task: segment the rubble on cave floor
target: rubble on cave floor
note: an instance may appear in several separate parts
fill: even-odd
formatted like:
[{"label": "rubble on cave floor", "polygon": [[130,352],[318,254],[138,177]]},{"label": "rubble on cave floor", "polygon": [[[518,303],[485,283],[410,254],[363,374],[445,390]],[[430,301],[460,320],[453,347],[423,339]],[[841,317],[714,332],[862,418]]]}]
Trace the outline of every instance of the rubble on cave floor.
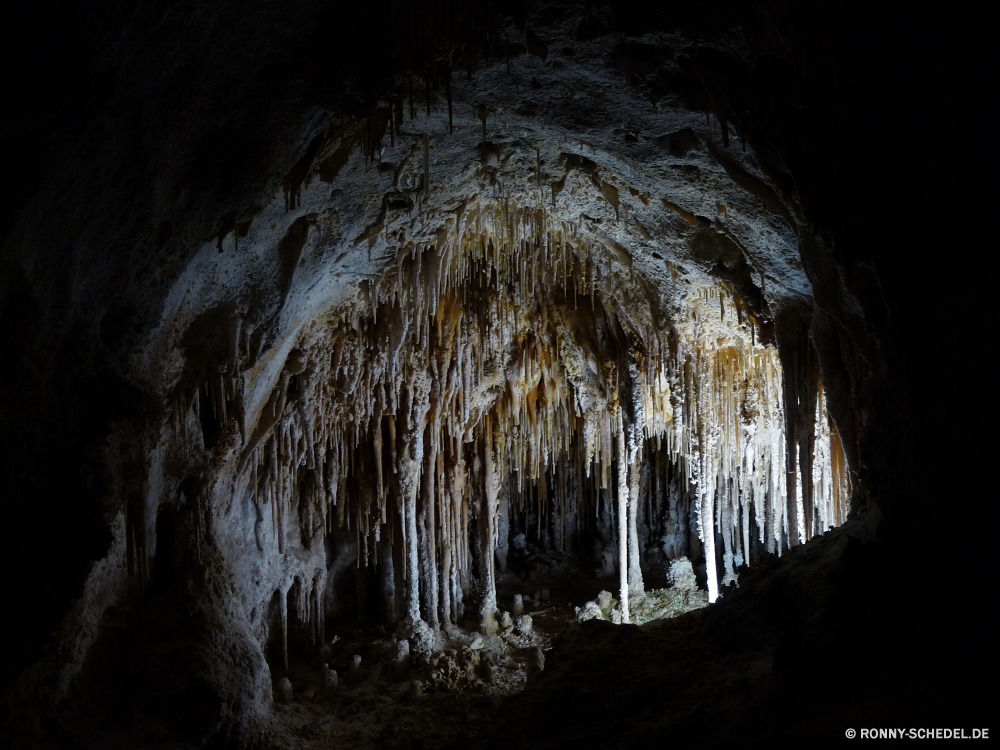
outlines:
[{"label": "rubble on cave floor", "polygon": [[[573,578],[571,556],[555,556],[545,576],[530,575],[531,584],[511,573],[501,578],[496,634],[485,634],[474,629],[472,618],[442,634],[429,658],[411,657],[407,641],[379,626],[340,631],[311,660],[294,661],[286,673],[275,672],[274,718],[268,742],[274,748],[326,748],[337,742],[353,748],[428,748],[462,746],[487,728],[504,698],[522,692],[544,668],[545,657],[555,639],[588,618],[621,622],[619,602],[605,589],[594,595],[606,580]],[[682,557],[667,572],[668,587],[650,590],[631,601],[633,624],[673,617],[707,605],[707,593],[697,588],[690,563]],[[280,685],[290,686],[290,697],[280,695]],[[579,605],[586,595],[593,598]]]},{"label": "rubble on cave floor", "polygon": [[[534,651],[548,650],[550,640],[538,630],[520,634],[512,622],[492,637],[464,628],[453,628],[425,663],[401,663],[399,642],[384,630],[367,628],[346,632],[328,649],[329,667],[318,661],[293,663],[287,675],[293,689],[291,699],[281,704],[276,697],[270,745],[279,748],[325,748],[335,741],[359,748],[410,747],[411,740],[426,748],[445,746],[478,733],[478,727],[498,708],[500,697],[522,691],[526,685]],[[324,679],[329,669],[337,673],[335,685]]]}]

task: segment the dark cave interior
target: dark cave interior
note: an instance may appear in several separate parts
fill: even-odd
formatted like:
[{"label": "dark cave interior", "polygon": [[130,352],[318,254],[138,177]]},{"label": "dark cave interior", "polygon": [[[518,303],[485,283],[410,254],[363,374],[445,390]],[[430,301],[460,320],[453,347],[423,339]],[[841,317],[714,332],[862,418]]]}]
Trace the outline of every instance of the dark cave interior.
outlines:
[{"label": "dark cave interior", "polygon": [[2,744],[37,748],[628,747],[671,741],[695,747],[839,745],[849,727],[988,728],[993,649],[983,602],[989,589],[988,413],[982,408],[987,292],[989,145],[983,76],[988,25],[971,6],[720,0],[700,4],[524,0],[402,2],[103,0],[67,10],[52,2],[2,12],[8,86],[0,122],[0,322],[6,366],[0,369],[3,591],[8,639],[0,675]]}]

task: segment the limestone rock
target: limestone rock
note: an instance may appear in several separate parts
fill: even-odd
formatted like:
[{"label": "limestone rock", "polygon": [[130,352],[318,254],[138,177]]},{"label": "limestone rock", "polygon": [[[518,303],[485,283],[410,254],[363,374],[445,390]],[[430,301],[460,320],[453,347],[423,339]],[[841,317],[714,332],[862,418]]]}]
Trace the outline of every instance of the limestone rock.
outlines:
[{"label": "limestone rock", "polygon": [[577,620],[581,622],[593,619],[605,620],[604,615],[599,607],[595,602],[591,601],[586,603],[581,607],[576,608],[576,614]]},{"label": "limestone rock", "polygon": [[521,635],[526,636],[531,634],[533,629],[532,620],[530,615],[525,614],[518,617],[516,621],[515,628],[516,632]]},{"label": "limestone rock", "polygon": [[437,640],[431,628],[422,620],[412,620],[408,618],[400,625],[399,634],[409,641],[409,651],[412,664],[419,666],[429,663],[431,657],[437,645]]},{"label": "limestone rock", "polygon": [[279,703],[286,704],[292,701],[293,697],[293,687],[289,678],[285,677],[279,679],[275,685],[274,694],[275,700]]},{"label": "limestone rock", "polygon": [[513,618],[509,612],[503,611],[500,618],[500,627],[502,631],[509,632],[513,628],[514,624]]},{"label": "limestone rock", "polygon": [[326,690],[333,690],[338,687],[339,681],[338,673],[324,664],[323,675],[323,688]]}]

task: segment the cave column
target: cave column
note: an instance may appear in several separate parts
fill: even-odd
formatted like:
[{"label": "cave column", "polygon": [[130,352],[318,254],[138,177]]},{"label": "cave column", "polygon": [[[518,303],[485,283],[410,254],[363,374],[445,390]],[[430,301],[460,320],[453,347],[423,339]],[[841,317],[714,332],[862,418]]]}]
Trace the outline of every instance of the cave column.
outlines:
[{"label": "cave column", "polygon": [[783,371],[783,396],[785,412],[786,488],[787,498],[785,506],[787,525],[788,547],[795,547],[804,540],[804,520],[801,513],[802,503],[801,483],[802,477],[798,470],[801,399],[803,383],[806,379],[804,361],[811,347],[807,331],[796,310],[789,310],[775,320],[775,331],[778,343],[779,356]]},{"label": "cave column", "polygon": [[493,425],[491,417],[488,413],[483,419],[483,485],[482,504],[479,516],[480,545],[482,562],[483,582],[483,599],[480,612],[481,628],[484,633],[491,634],[496,631],[495,614],[497,610],[494,551],[495,541],[496,515],[498,506],[499,480],[493,450]]},{"label": "cave column", "polygon": [[454,543],[453,558],[450,579],[452,594],[450,599],[452,608],[451,618],[454,623],[458,623],[463,610],[462,603],[462,587],[467,575],[467,555],[468,534],[466,520],[467,509],[465,463],[459,451],[454,455],[449,486],[451,494],[451,511]]},{"label": "cave column", "polygon": [[451,612],[451,573],[453,565],[453,536],[451,527],[450,498],[450,492],[446,485],[446,478],[444,466],[444,450],[439,450],[436,456],[436,496],[438,500],[438,519],[442,552],[442,559],[439,578],[440,592],[440,613],[441,621],[446,632],[450,631],[452,627]]},{"label": "cave column", "polygon": [[404,617],[403,613],[406,609],[407,583],[406,568],[407,552],[405,542],[406,536],[405,497],[401,490],[398,471],[400,465],[398,459],[396,421],[394,415],[390,415],[387,420],[389,431],[392,473],[390,485],[392,494],[392,503],[387,502],[387,515],[390,527],[391,557],[393,576],[393,604],[389,611],[393,612],[393,619],[389,621],[394,624]]},{"label": "cave column", "polygon": [[438,613],[438,579],[436,547],[435,479],[436,459],[429,428],[424,434],[424,465],[421,480],[422,487],[419,513],[418,536],[419,559],[425,599],[425,613],[428,623],[436,633],[440,628]]},{"label": "cave column", "polygon": [[637,519],[640,496],[641,473],[642,465],[638,459],[634,459],[630,466],[629,506],[628,511],[628,589],[631,597],[644,597],[644,583],[640,563],[640,548],[638,536],[638,524]]},{"label": "cave column", "polygon": [[279,621],[281,633],[281,644],[282,666],[284,670],[288,670],[289,666],[288,649],[288,624],[287,593],[283,590],[279,589]]},{"label": "cave column", "polygon": [[699,483],[701,536],[704,548],[708,594],[710,603],[714,603],[718,598],[719,590],[716,560],[715,529],[715,516],[714,512],[716,477],[709,480],[707,476],[702,476]]},{"label": "cave column", "polygon": [[703,545],[709,602],[713,603],[717,600],[719,591],[716,561],[715,528],[715,507],[716,491],[720,469],[718,447],[720,437],[711,420],[711,411],[701,406],[716,403],[712,389],[710,373],[705,371],[699,365],[697,389],[698,431],[698,454],[696,458],[696,479],[697,485],[699,537]]},{"label": "cave column", "polygon": [[395,624],[398,618],[396,608],[396,589],[397,585],[393,555],[393,546],[386,537],[391,535],[388,525],[384,525],[382,532],[383,537],[382,543],[377,546],[378,554],[379,580],[383,609],[386,621],[390,624]]},{"label": "cave column", "polygon": [[418,481],[415,476],[412,482],[407,483],[404,513],[406,532],[408,585],[407,592],[407,615],[410,619],[415,621],[420,619],[419,589],[419,570],[416,507],[418,488]]},{"label": "cave column", "polygon": [[630,473],[629,484],[628,529],[628,589],[631,597],[644,597],[644,584],[642,575],[638,534],[638,509],[640,501],[640,489],[642,469],[641,460],[645,417],[644,413],[645,391],[643,381],[644,368],[640,367],[637,357],[634,352],[629,364],[629,372],[632,395],[633,418],[630,425],[628,460]]},{"label": "cave column", "polygon": [[406,555],[407,591],[407,617],[414,623],[420,620],[420,576],[417,507],[417,500],[420,489],[420,477],[424,454],[423,434],[429,407],[429,383],[426,372],[417,364],[406,387],[405,393],[406,401],[404,405],[405,427],[401,436],[403,442],[398,471],[401,496],[403,503]]},{"label": "cave column", "polygon": [[615,405],[618,449],[617,464],[618,484],[617,488],[619,559],[620,594],[622,614],[622,621],[626,623],[630,622],[629,611],[628,560],[628,546],[628,469],[625,431],[623,421],[621,403]]}]

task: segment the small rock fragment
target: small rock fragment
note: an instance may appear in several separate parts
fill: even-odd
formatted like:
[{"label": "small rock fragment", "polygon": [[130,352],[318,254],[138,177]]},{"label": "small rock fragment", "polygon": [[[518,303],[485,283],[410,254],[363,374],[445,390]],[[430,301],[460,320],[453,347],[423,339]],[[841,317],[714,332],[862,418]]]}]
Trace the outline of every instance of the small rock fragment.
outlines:
[{"label": "small rock fragment", "polygon": [[518,617],[516,621],[516,631],[521,635],[529,635],[532,631],[532,619],[530,615],[525,614]]},{"label": "small rock fragment", "polygon": [[289,678],[286,677],[282,678],[276,683],[274,693],[275,700],[280,703],[289,703],[293,697],[293,689],[292,684]]},{"label": "small rock fragment", "polygon": [[514,595],[513,600],[512,612],[516,616],[522,614],[524,610],[523,599],[522,595],[519,593]]},{"label": "small rock fragment", "polygon": [[338,673],[334,670],[330,669],[327,664],[323,664],[323,685],[324,689],[335,689],[339,683]]},{"label": "small rock fragment", "polygon": [[469,647],[472,650],[478,650],[484,648],[484,639],[480,636],[476,636],[472,642]]}]

